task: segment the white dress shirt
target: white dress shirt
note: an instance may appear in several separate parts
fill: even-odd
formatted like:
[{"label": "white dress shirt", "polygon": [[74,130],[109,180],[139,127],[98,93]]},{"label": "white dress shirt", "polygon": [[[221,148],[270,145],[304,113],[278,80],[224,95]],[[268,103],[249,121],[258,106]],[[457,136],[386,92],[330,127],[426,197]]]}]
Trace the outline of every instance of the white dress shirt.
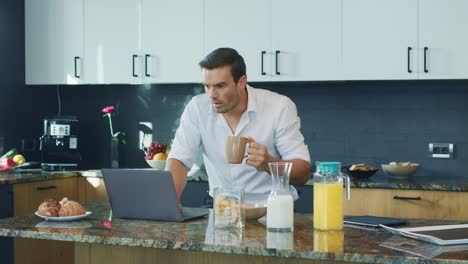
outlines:
[{"label": "white dress shirt", "polygon": [[300,123],[295,104],[287,97],[274,92],[261,89],[256,89],[247,85],[248,99],[248,105],[240,120],[235,132],[233,134],[223,115],[214,110],[210,99],[205,93],[193,97],[186,107],[181,117],[180,124],[177,130],[168,159],[177,159],[190,169],[200,147],[203,156],[203,160],[207,171],[211,197],[215,187],[230,187],[237,186],[247,192],[266,193],[271,190],[271,175],[263,171],[259,171],[254,167],[246,164],[245,160],[240,164],[231,164],[226,161],[225,146],[227,136],[233,135],[244,136],[250,136],[258,143],[265,145],[270,155],[284,160],[299,159],[310,161],[309,153],[300,130]]}]

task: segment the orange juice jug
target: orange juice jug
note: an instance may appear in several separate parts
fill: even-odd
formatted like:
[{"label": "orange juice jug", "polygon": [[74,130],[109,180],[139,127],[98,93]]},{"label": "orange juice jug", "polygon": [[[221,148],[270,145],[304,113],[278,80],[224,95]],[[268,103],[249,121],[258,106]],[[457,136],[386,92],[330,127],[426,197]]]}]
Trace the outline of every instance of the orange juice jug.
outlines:
[{"label": "orange juice jug", "polygon": [[317,168],[313,178],[313,188],[314,202],[313,217],[314,229],[327,231],[328,230],[343,230],[343,210],[344,188],[343,183],[346,187],[347,198],[349,201],[350,189],[349,177],[340,171],[341,167],[340,162],[317,162]]}]

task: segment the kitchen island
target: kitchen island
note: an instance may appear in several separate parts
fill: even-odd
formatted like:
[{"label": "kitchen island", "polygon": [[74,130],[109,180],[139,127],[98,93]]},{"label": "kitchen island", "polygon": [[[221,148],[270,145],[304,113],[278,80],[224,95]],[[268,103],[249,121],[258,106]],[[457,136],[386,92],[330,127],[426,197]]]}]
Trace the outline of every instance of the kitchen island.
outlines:
[{"label": "kitchen island", "polygon": [[[431,263],[435,261],[439,263],[468,263],[468,246],[455,251],[442,247],[390,234],[382,229],[346,227],[342,232],[319,232],[313,230],[312,215],[295,214],[295,232],[290,234],[269,233],[262,224],[256,221],[247,222],[244,230],[233,230],[215,229],[212,224],[212,216],[183,223],[117,219],[113,219],[111,231],[104,228],[101,221],[109,215],[109,208],[107,204],[94,204],[86,208],[94,213],[86,219],[72,222],[62,222],[44,221],[34,215],[0,219],[0,236],[6,236],[22,238],[67,241],[75,244],[75,263],[159,263],[185,263],[239,263],[243,261],[250,263],[285,263],[294,259],[295,263],[334,262],[377,263]],[[431,252],[424,257],[393,249],[390,249],[403,243],[412,245],[414,252]],[[441,224],[448,222],[424,220],[410,220],[410,226],[417,226]]]}]

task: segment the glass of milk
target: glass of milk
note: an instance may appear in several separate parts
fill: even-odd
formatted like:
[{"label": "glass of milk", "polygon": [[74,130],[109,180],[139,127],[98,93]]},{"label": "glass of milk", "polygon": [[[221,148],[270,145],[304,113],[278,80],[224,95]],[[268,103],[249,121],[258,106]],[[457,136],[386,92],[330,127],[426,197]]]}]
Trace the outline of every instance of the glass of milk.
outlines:
[{"label": "glass of milk", "polygon": [[272,162],[268,163],[272,177],[272,190],[267,201],[267,230],[270,232],[292,232],[294,228],[294,216],[293,212],[294,208],[294,202],[289,190],[289,179],[292,166],[292,162]]}]

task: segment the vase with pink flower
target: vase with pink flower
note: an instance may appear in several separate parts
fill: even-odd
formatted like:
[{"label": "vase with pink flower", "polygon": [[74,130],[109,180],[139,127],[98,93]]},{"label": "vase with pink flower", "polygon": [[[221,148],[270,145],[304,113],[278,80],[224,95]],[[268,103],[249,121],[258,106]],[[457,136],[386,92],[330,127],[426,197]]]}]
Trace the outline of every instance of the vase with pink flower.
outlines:
[{"label": "vase with pink flower", "polygon": [[114,106],[108,106],[102,109],[103,114],[104,113],[103,117],[108,117],[111,136],[110,147],[110,167],[113,168],[118,168],[120,164],[119,159],[119,149],[120,143],[125,144],[126,144],[125,135],[125,133],[120,131],[116,132],[115,133],[113,129],[112,116],[115,111],[116,110]]}]

